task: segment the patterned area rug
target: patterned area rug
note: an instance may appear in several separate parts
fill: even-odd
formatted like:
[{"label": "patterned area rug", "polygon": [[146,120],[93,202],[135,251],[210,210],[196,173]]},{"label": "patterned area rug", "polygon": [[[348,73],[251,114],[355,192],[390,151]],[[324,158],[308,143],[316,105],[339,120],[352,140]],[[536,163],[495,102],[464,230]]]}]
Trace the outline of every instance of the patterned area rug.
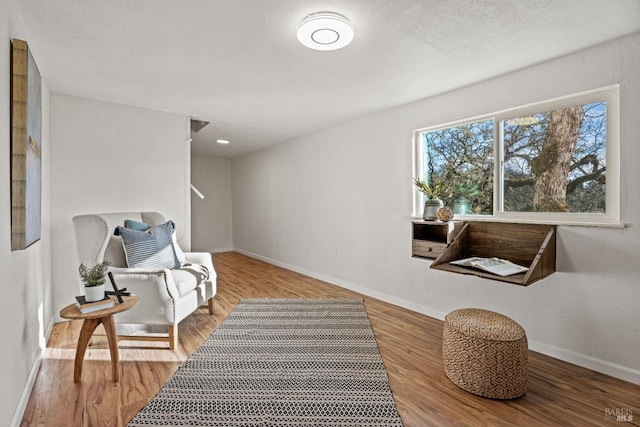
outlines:
[{"label": "patterned area rug", "polygon": [[143,426],[402,426],[388,382],[387,374],[362,300],[346,299],[242,299],[230,315],[175,373],[163,388],[134,418],[128,425],[132,427]]}]

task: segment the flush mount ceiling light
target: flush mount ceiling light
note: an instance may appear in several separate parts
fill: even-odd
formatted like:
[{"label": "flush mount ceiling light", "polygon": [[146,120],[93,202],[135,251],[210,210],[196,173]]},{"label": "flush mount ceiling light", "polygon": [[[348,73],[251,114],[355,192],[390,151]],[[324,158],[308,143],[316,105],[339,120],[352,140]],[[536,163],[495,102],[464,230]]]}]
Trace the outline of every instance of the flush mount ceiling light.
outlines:
[{"label": "flush mount ceiling light", "polygon": [[320,12],[309,15],[304,18],[299,27],[297,33],[298,40],[306,47],[317,50],[334,50],[339,49],[349,44],[352,40],[354,35],[354,31],[348,19],[339,14],[331,12]]},{"label": "flush mount ceiling light", "polygon": [[229,144],[230,142],[229,140],[225,139],[217,139],[216,142],[220,144]]}]

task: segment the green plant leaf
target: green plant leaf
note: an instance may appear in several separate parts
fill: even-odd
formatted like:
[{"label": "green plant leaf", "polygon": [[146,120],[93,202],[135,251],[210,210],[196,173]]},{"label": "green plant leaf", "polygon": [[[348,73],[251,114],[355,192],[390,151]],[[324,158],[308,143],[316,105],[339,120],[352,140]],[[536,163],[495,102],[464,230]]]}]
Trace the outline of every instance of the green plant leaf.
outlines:
[{"label": "green plant leaf", "polygon": [[111,262],[107,261],[102,262],[90,268],[81,263],[78,269],[79,275],[83,282],[85,287],[90,287],[99,286],[104,284],[106,280],[105,275]]}]

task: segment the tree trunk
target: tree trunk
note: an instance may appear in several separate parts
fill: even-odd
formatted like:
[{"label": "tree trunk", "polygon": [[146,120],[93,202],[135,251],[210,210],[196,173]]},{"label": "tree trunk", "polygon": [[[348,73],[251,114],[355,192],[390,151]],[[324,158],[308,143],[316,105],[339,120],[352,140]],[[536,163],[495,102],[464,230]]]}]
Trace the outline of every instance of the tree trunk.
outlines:
[{"label": "tree trunk", "polygon": [[577,106],[551,112],[549,122],[548,130],[539,156],[531,162],[532,170],[536,177],[533,205],[536,212],[564,212],[569,210],[566,201],[568,178],[573,154],[577,142],[582,121],[583,106]]}]

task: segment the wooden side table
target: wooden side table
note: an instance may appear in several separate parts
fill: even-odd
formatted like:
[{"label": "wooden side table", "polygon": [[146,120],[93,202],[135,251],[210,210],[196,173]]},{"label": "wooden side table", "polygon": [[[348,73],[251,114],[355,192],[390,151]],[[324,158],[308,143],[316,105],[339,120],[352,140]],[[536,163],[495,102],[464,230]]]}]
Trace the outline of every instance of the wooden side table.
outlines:
[{"label": "wooden side table", "polygon": [[74,382],[79,382],[81,378],[83,361],[87,345],[93,333],[99,324],[103,324],[108,341],[110,351],[113,382],[118,382],[120,377],[118,345],[113,315],[128,310],[138,303],[139,297],[135,295],[132,295],[123,297],[123,303],[116,302],[115,306],[110,308],[83,314],[74,303],[63,308],[60,312],[60,317],[68,319],[84,319],[78,340],[74,368]]}]

